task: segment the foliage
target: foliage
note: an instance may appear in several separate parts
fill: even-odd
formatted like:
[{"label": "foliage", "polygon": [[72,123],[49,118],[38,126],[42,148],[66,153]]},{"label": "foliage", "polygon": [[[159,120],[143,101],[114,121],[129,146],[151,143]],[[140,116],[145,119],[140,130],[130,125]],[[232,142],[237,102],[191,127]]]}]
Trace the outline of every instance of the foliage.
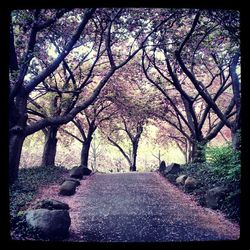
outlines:
[{"label": "foliage", "polygon": [[51,184],[58,184],[62,182],[63,176],[69,171],[63,167],[47,166],[45,167],[34,167],[30,168],[20,169],[20,174],[19,178],[17,182],[10,186],[9,195],[10,203],[9,207],[10,217],[10,223],[13,234],[17,233],[20,228],[23,230],[27,230],[27,234],[29,231],[29,229],[24,229],[26,228],[24,218],[24,211],[32,201],[35,197],[39,189],[44,186]]},{"label": "foliage", "polygon": [[184,165],[182,173],[194,177],[198,181],[198,185],[196,189],[192,191],[192,194],[196,196],[198,201],[202,205],[206,205],[205,197],[207,190],[218,186],[222,186],[226,187],[228,191],[226,195],[220,199],[218,209],[224,212],[228,218],[238,221],[240,220],[240,161],[239,152],[235,152],[230,144],[225,146],[217,147],[208,147],[206,151],[207,155],[207,163],[200,163]]},{"label": "foliage", "polygon": [[208,158],[211,162],[212,165],[211,170],[213,174],[217,176],[220,181],[229,188],[229,192],[225,199],[221,205],[221,209],[230,217],[239,220],[240,218],[240,191],[241,193],[240,186],[241,169],[240,158],[240,152],[235,150],[234,151],[232,147],[229,143],[228,145],[220,147],[208,148],[207,150]]},{"label": "foliage", "polygon": [[236,180],[236,181],[240,179],[240,152],[233,150],[232,146],[230,145],[225,145],[227,146],[217,147],[211,147],[207,148],[207,159],[212,165],[212,171],[217,175],[221,177],[224,177],[230,181]]}]

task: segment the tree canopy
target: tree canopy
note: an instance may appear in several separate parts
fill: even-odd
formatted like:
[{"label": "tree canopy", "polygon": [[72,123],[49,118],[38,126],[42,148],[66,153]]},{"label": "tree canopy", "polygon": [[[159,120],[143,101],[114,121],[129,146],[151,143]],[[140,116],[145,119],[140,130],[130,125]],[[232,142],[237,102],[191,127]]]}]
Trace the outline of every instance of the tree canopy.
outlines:
[{"label": "tree canopy", "polygon": [[[230,130],[234,149],[240,150],[241,79],[240,66],[240,29],[239,12],[232,10],[141,8],[96,8],[74,9],[34,9],[12,10],[10,20],[9,107],[9,164],[10,182],[17,180],[21,154],[25,138],[39,131],[43,131],[46,137],[43,156],[43,165],[54,165],[56,152],[57,136],[69,137],[82,143],[81,164],[87,166],[91,142],[96,131],[101,131],[102,138],[116,147],[127,161],[131,170],[135,171],[138,147],[142,136],[146,136],[148,126],[153,125],[159,128],[158,142],[173,141],[185,155],[186,161],[200,162],[205,161],[204,151],[207,144],[225,129]],[[125,150],[121,142],[128,144]]]}]

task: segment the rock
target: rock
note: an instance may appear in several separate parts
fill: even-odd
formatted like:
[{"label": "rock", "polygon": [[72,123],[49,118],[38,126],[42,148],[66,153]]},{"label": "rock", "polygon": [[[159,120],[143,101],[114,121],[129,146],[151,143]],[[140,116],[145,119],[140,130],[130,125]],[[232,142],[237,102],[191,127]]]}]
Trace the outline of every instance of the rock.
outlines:
[{"label": "rock", "polygon": [[52,210],[69,210],[69,208],[68,204],[52,199],[45,199],[40,201],[36,204],[35,208],[38,209],[42,208]]},{"label": "rock", "polygon": [[64,181],[71,181],[75,182],[78,187],[80,185],[80,181],[79,180],[75,178],[69,178],[71,177],[64,179]]},{"label": "rock", "polygon": [[160,172],[164,172],[166,169],[166,165],[165,161],[163,161],[160,163],[159,170]]},{"label": "rock", "polygon": [[167,166],[165,171],[163,171],[167,174],[178,174],[181,170],[181,169],[180,165],[176,163],[174,163],[170,164],[169,166]]},{"label": "rock", "polygon": [[83,170],[83,175],[90,175],[92,171],[85,166],[81,166],[81,167]]},{"label": "rock", "polygon": [[83,167],[74,167],[70,172],[70,177],[78,179],[82,179],[83,175]]},{"label": "rock", "polygon": [[80,179],[82,179],[83,175],[90,175],[92,171],[85,166],[81,166],[77,167],[72,168],[71,172],[70,170],[70,177]]},{"label": "rock", "polygon": [[197,184],[197,182],[195,178],[191,177],[187,177],[187,178],[184,183],[184,185],[185,189],[190,190],[192,190],[196,188]]},{"label": "rock", "polygon": [[75,193],[76,187],[77,186],[76,182],[72,181],[68,181],[68,180],[64,182],[61,186],[59,192],[60,195],[68,195],[66,196],[73,195]]},{"label": "rock", "polygon": [[39,234],[43,237],[46,237],[50,239],[61,239],[66,238],[68,234],[71,221],[68,210],[55,210],[41,209],[37,209],[35,210],[30,210],[26,212],[25,217],[27,224],[33,228],[33,229],[38,230]]},{"label": "rock", "polygon": [[170,182],[174,184],[177,177],[177,175],[175,174],[165,174],[164,172],[164,175]]},{"label": "rock", "polygon": [[188,176],[186,175],[180,175],[180,176],[176,178],[176,182],[177,184],[181,184],[184,185],[185,181],[186,180]]},{"label": "rock", "polygon": [[225,195],[228,190],[227,189],[227,188],[220,186],[221,187],[216,187],[211,189],[207,191],[205,198],[206,198],[206,205],[211,208],[214,209],[215,209],[219,207],[219,202]]}]

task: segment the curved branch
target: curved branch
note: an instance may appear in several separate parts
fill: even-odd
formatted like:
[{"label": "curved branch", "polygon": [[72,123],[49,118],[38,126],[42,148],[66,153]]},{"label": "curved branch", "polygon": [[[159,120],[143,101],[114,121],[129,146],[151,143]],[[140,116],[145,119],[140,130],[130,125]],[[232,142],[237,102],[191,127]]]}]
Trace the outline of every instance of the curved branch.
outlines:
[{"label": "curved branch", "polygon": [[54,71],[55,71],[60,64],[63,60],[70,52],[74,45],[80,37],[81,34],[88,22],[91,17],[95,11],[94,7],[93,9],[88,9],[85,13],[83,18],[77,30],[69,42],[64,48],[61,54],[59,54],[57,58],[44,70],[37,76],[28,83],[25,87],[25,93],[29,93],[40,83],[48,76]]},{"label": "curved branch", "polygon": [[121,148],[119,144],[118,144],[113,140],[109,137],[107,139],[116,147],[117,147],[122,154],[128,162],[130,167],[131,165],[132,167],[132,163],[130,159],[123,149]]}]

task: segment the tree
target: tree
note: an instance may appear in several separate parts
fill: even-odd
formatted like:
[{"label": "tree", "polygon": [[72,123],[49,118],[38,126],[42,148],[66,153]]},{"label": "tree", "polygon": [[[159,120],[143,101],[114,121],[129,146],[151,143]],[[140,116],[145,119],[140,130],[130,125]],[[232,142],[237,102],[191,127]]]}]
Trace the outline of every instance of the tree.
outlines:
[{"label": "tree", "polygon": [[137,84],[140,77],[138,74],[134,74],[138,68],[134,67],[137,62],[136,58],[121,72],[117,73],[114,81],[110,83],[109,88],[105,89],[107,98],[115,105],[117,112],[112,118],[101,125],[101,130],[111,144],[117,148],[126,160],[128,162],[130,171],[136,171],[136,167],[137,153],[140,139],[143,132],[143,128],[147,121],[148,116],[147,114],[147,110],[149,106],[150,100],[149,96],[143,96],[141,87]]},{"label": "tree", "polygon": [[[10,55],[12,59],[10,65],[10,74],[9,109],[10,116],[9,125],[9,166],[10,182],[12,183],[18,178],[18,169],[23,142],[25,137],[40,130],[50,126],[57,126],[68,123],[81,111],[85,109],[94,102],[104,86],[116,71],[122,67],[134,57],[144,45],[149,36],[163,24],[171,19],[171,14],[158,21],[160,23],[152,22],[149,29],[143,29],[149,23],[145,21],[150,16],[150,12],[146,15],[137,10],[122,9],[84,9],[86,10],[77,9],[73,10],[63,9],[61,10],[28,10],[14,11],[12,14],[12,25],[10,34],[11,50]],[[68,92],[74,96],[75,99],[73,107],[63,114],[50,117],[46,117],[27,125],[27,100],[35,91],[39,91],[40,84],[48,85],[47,80],[69,56],[73,54],[78,46],[80,50],[92,46],[94,55],[92,60],[88,58],[91,62],[91,67],[83,74],[84,78]],[[107,71],[103,72],[100,77],[96,77],[93,86],[91,95],[85,98],[82,103],[77,103],[78,97],[82,93],[84,88],[94,79],[96,66],[99,61],[106,64]],[[56,43],[61,53],[56,53],[56,57],[49,56],[49,51],[51,48],[51,39]],[[79,53],[71,63],[70,67],[86,59],[82,53]],[[67,90],[61,90],[48,86],[49,90],[67,94]],[[135,25],[132,21],[136,16],[141,25]],[[35,66],[35,62],[39,62],[39,66],[34,73]],[[118,49],[120,42],[123,42],[123,49]],[[72,84],[74,85],[73,77],[71,77]],[[150,21],[155,20],[152,16]],[[72,36],[72,30],[75,30]]]},{"label": "tree", "polygon": [[[205,161],[205,147],[208,142],[216,136],[224,125],[231,127],[229,120],[235,114],[234,107],[234,98],[231,93],[232,82],[229,82],[230,79],[231,51],[235,49],[235,45],[228,40],[224,31],[220,29],[219,24],[212,21],[208,14],[205,11],[200,19],[201,11],[195,13],[187,11],[181,19],[173,25],[172,30],[168,30],[163,27],[161,31],[154,41],[154,46],[144,49],[142,57],[142,64],[145,75],[149,81],[154,86],[161,92],[166,99],[167,103],[167,113],[162,112],[158,116],[165,120],[177,130],[191,143],[192,153],[192,162]],[[211,48],[211,43],[214,43],[215,47]]]},{"label": "tree", "polygon": [[[14,38],[10,40],[11,44],[11,56],[14,60],[11,60],[10,68],[11,70],[9,98],[9,115],[10,113],[9,126],[10,130],[9,135],[9,168],[10,182],[12,183],[18,178],[18,169],[23,142],[26,136],[32,133],[28,133],[27,122],[28,117],[27,112],[27,103],[30,92],[35,89],[35,87],[49,76],[52,72],[56,70],[59,65],[62,61],[69,53],[85,28],[88,22],[95,10],[93,9],[87,9],[76,31],[69,41],[65,46],[63,50],[53,62],[39,74],[29,81],[25,79],[32,59],[35,53],[36,44],[39,44],[38,37],[39,33],[49,28],[50,27],[65,14],[66,10],[55,11],[56,13],[51,12],[50,17],[44,22],[45,13],[41,13],[41,10],[27,11],[21,12],[21,18],[18,13],[13,13],[13,19],[17,19],[17,28],[23,29],[23,36],[27,45],[25,53],[25,43],[20,45],[19,47],[14,45]],[[18,23],[24,21],[23,27]],[[30,33],[26,35],[28,29]],[[10,36],[14,36],[13,31]],[[14,65],[14,63],[18,62],[18,65]],[[34,132],[39,130],[39,129],[32,131]],[[19,58],[15,58],[16,55]],[[13,69],[19,69],[14,71]],[[18,33],[21,31],[17,30]]]},{"label": "tree", "polygon": [[92,164],[91,166],[93,171],[96,171],[97,169],[97,160],[102,154],[102,149],[100,147],[100,141],[97,142],[97,138],[96,134],[94,134],[93,139],[91,145],[90,156],[91,156],[93,160],[92,159]]},{"label": "tree", "polygon": [[[131,124],[130,121],[123,116],[120,117],[121,121],[121,122],[120,126],[118,126],[112,129],[108,137],[107,138],[111,144],[118,148],[127,161],[128,162],[130,171],[136,171],[136,166],[137,152],[141,135],[143,131],[143,122],[139,121],[136,123]],[[132,147],[132,152],[130,149],[129,153],[126,153],[122,146],[118,144],[120,142],[117,142],[119,137],[121,138],[121,136],[118,132],[124,131],[128,137],[131,143]]]},{"label": "tree", "polygon": [[85,110],[80,112],[72,121],[77,128],[81,136],[81,138],[65,129],[62,129],[63,132],[66,133],[76,139],[80,142],[82,143],[81,158],[81,165],[85,167],[88,167],[88,162],[90,149],[93,136],[96,130],[100,125],[100,124],[106,120],[109,120],[115,113],[113,112],[109,113],[105,113],[106,109],[111,109],[114,111],[111,106],[112,106],[112,103],[105,98],[100,96],[96,101],[96,102],[91,105],[86,109]]}]

